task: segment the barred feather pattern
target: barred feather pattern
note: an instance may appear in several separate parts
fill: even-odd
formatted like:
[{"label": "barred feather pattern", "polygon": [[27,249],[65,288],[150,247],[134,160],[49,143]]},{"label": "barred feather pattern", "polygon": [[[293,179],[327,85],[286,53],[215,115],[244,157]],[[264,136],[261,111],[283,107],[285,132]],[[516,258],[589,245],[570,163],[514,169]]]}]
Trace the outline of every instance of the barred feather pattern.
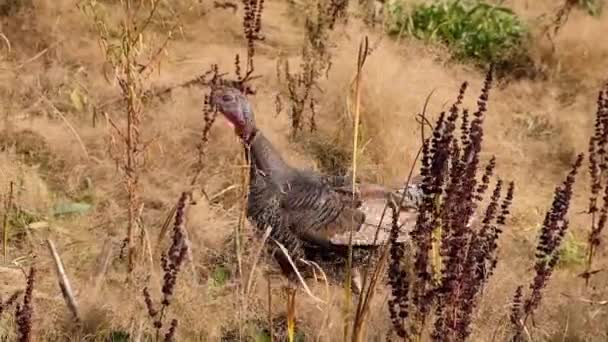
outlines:
[{"label": "barred feather pattern", "polygon": [[[251,167],[250,190],[248,200],[248,216],[258,229],[265,230],[267,226],[272,226],[271,236],[286,247],[295,259],[306,257],[304,248],[316,249],[324,247],[329,248],[333,247],[329,241],[331,235],[339,226],[346,227],[353,223],[355,227],[360,226],[364,219],[363,214],[357,211],[348,204],[352,199],[333,191],[333,186],[344,186],[349,181],[347,177],[334,176],[330,177],[319,176],[311,172],[302,171],[291,168],[281,158],[261,132],[257,132],[251,143],[248,155],[250,159]],[[354,216],[355,222],[345,221]],[[347,210],[352,210],[354,215],[348,215]]]}]

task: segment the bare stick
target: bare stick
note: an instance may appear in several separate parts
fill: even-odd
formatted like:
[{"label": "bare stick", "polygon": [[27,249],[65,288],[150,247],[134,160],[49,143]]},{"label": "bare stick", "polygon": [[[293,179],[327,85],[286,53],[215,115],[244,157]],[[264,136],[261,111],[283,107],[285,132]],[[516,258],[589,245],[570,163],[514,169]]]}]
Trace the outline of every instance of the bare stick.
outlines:
[{"label": "bare stick", "polygon": [[[63,39],[59,41],[55,42],[32,57],[26,60],[19,65],[17,66],[15,70],[18,70],[22,68],[27,64],[36,60],[45,54],[51,49],[55,47],[63,42]],[[10,43],[9,45],[9,52],[10,50]]]},{"label": "bare stick", "polygon": [[75,128],[67,119],[55,105],[47,98],[43,96],[42,99],[49,105],[52,110],[64,123],[73,135],[77,141],[79,146],[81,149],[85,157],[88,158],[89,154],[85,145],[82,139]]},{"label": "bare stick", "polygon": [[184,236],[184,241],[187,247],[187,258],[189,262],[194,284],[197,285],[198,283],[198,279],[195,267],[195,262],[194,255],[192,249],[192,243],[189,237],[188,231],[186,226],[185,223],[182,227],[182,229]]},{"label": "bare stick", "polygon": [[[362,76],[363,69],[368,53],[368,38],[366,35],[359,46],[357,65],[357,70],[354,81],[351,85],[351,89],[354,88],[355,99],[354,110],[353,143],[352,152],[352,190],[353,196],[352,201],[355,202],[356,187],[357,163],[359,132],[361,96]],[[351,311],[351,304],[352,292],[351,288],[352,276],[353,250],[352,240],[353,236],[353,223],[349,230],[349,235],[348,254],[346,270],[345,299],[346,308],[345,309],[344,321],[343,340],[346,341],[349,334],[349,322]],[[354,222],[354,215],[351,221]]]},{"label": "bare stick", "polygon": [[[142,230],[142,239],[144,240],[145,248],[148,254],[148,258],[150,266],[150,270],[154,270],[154,265],[152,248],[149,234],[146,228],[143,225],[141,226]],[[190,248],[188,248],[188,251],[190,255]]]},{"label": "bare stick", "polygon": [[54,243],[49,239],[47,239],[47,244],[53,258],[57,274],[58,280],[59,285],[63,296],[66,303],[69,309],[72,313],[76,321],[79,322],[80,320],[77,303],[72,289],[68,278],[65,271],[63,263],[55,248]]},{"label": "bare stick", "polygon": [[254,261],[251,268],[248,279],[245,295],[248,296],[251,290],[254,272],[257,266],[257,264],[262,253],[267,240],[272,230],[272,226],[269,226],[266,230],[263,236],[261,243],[256,252]]},{"label": "bare stick", "polygon": [[326,300],[327,309],[325,310],[325,314],[322,322],[320,327],[315,341],[320,341],[323,331],[326,327],[330,317],[331,294],[328,279],[325,272],[318,264],[313,261],[305,260],[302,259],[303,262],[313,267],[313,270],[317,269],[323,278],[325,286]]},{"label": "bare stick", "polygon": [[267,281],[268,301],[268,321],[269,327],[268,329],[270,333],[270,342],[274,342],[273,325],[272,301],[272,292],[271,281],[270,277],[267,277]]},{"label": "bare stick", "polygon": [[11,181],[9,184],[9,191],[8,198],[6,203],[5,210],[3,218],[3,241],[4,259],[5,264],[8,258],[8,228],[9,230],[8,222],[9,216],[13,206],[14,188],[14,182]]},{"label": "bare stick", "polygon": [[159,253],[161,247],[161,243],[168,230],[176,211],[177,206],[175,203],[171,209],[166,217],[164,221],[157,239],[157,242],[155,250],[155,255]]},{"label": "bare stick", "polygon": [[313,295],[310,289],[307,285],[296,266],[289,254],[286,248],[279,242],[275,240],[273,240],[278,246],[283,254],[285,255],[293,269],[298,279],[302,285],[304,289],[304,292],[314,300],[321,303],[325,303],[323,300]]},{"label": "bare stick", "polygon": [[107,271],[112,255],[112,241],[109,237],[105,242],[103,246],[98,260],[98,264],[93,276],[90,278],[93,284],[94,292],[96,295],[101,286],[102,281]]},{"label": "bare stick", "polygon": [[10,54],[12,49],[11,46],[10,40],[2,33],[0,33],[0,38],[2,38],[6,44],[9,55]]}]

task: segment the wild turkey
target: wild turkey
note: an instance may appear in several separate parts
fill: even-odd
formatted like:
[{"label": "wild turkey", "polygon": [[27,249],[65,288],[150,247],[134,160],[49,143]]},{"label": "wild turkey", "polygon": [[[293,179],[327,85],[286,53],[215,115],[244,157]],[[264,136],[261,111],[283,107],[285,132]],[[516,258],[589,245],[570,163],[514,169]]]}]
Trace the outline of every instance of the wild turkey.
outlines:
[{"label": "wild turkey", "polygon": [[[351,227],[353,232],[354,259],[355,263],[371,248],[377,247],[388,239],[390,218],[387,214],[382,228],[376,237],[377,224],[388,197],[402,197],[400,191],[390,191],[378,185],[370,184],[360,184],[358,192],[360,203],[353,205],[353,196],[349,177],[331,176],[324,175],[308,170],[300,170],[288,165],[266,137],[256,126],[252,108],[244,94],[234,87],[226,86],[217,86],[212,90],[211,103],[229,121],[244,144],[250,166],[250,185],[248,199],[247,216],[258,229],[265,230],[268,226],[272,227],[271,237],[285,246],[293,260],[307,259],[315,261],[322,260],[326,262],[345,260]],[[400,219],[405,228],[398,240],[408,239],[406,232],[415,220],[415,212],[403,210]],[[294,272],[291,265],[281,252],[273,253],[284,274],[293,279]],[[422,192],[415,186],[408,188],[407,203],[414,207]],[[355,291],[359,285],[355,270]]]}]

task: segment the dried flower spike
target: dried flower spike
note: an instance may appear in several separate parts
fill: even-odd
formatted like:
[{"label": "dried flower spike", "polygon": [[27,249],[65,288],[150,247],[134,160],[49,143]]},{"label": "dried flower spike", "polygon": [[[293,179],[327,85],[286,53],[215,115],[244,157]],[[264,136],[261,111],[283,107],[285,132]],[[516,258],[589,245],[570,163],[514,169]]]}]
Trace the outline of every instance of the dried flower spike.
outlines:
[{"label": "dried flower spike", "polygon": [[27,284],[22,304],[18,304],[16,308],[15,317],[17,332],[17,341],[22,342],[27,342],[31,341],[33,308],[33,290],[35,282],[35,268],[31,267],[27,279]]}]

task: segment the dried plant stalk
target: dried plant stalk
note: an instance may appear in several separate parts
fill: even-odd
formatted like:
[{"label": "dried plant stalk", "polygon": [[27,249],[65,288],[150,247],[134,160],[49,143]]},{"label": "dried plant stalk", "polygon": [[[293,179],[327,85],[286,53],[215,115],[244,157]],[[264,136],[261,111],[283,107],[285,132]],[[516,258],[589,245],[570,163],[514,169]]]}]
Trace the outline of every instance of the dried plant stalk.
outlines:
[{"label": "dried plant stalk", "polygon": [[268,309],[268,330],[270,333],[270,342],[274,342],[273,325],[273,321],[272,300],[272,289],[270,277],[268,277],[267,280],[267,287],[268,295],[267,299]]},{"label": "dried plant stalk", "polygon": [[19,290],[17,290],[5,301],[2,300],[1,295],[0,298],[0,317],[2,316],[3,312],[7,310],[9,308],[14,304],[16,303],[19,298],[19,297],[23,291]]},{"label": "dried plant stalk", "polygon": [[5,203],[3,219],[3,224],[2,222],[3,230],[3,244],[4,262],[7,263],[8,255],[8,249],[9,227],[8,221],[13,206],[14,194],[14,182],[11,181],[9,184],[9,190],[7,198],[5,199]]},{"label": "dried plant stalk", "polygon": [[[155,330],[155,340],[159,340],[167,311],[172,302],[173,297],[179,273],[184,262],[188,254],[188,243],[184,234],[186,213],[188,203],[191,198],[189,192],[183,192],[180,197],[176,206],[174,223],[172,231],[171,244],[166,252],[163,252],[161,258],[161,266],[164,274],[160,302],[160,309],[157,308],[147,287],[142,290],[144,300],[150,320],[151,320]],[[177,319],[173,319],[165,336],[165,341],[169,341],[173,340],[178,323]]]},{"label": "dried plant stalk", "polygon": [[[379,249],[379,256],[376,263],[373,262],[376,257],[376,253],[372,253],[367,260],[367,264],[363,273],[362,290],[360,294],[357,308],[353,325],[353,341],[360,341],[363,337],[363,331],[366,318],[370,311],[370,306],[377,286],[382,278],[386,264],[393,246],[389,238],[386,243]],[[382,223],[389,208],[401,208],[405,200],[408,188],[409,188],[413,173],[422,151],[421,147],[417,153],[411,166],[405,183],[401,197],[398,203],[391,201],[387,201],[380,218],[378,225],[377,225],[373,244],[376,244]],[[433,91],[427,97],[421,113],[418,115],[422,117],[421,121],[424,125],[427,106]],[[402,226],[395,226],[394,222],[399,219],[394,216],[399,214],[393,210],[393,221],[392,230],[400,230]],[[421,130],[422,141],[424,141],[424,126]],[[371,276],[369,275],[371,269]]]},{"label": "dried plant stalk", "polygon": [[[477,110],[472,121],[468,122],[468,110],[460,108],[468,83],[463,83],[455,102],[448,111],[439,113],[431,138],[423,138],[421,170],[423,197],[418,209],[417,221],[411,233],[413,261],[411,265],[402,265],[406,248],[390,238],[389,283],[392,292],[389,302],[389,311],[395,332],[400,338],[420,340],[428,327],[432,327],[430,338],[440,341],[462,341],[468,338],[474,310],[478,302],[481,290],[491,275],[497,259],[497,240],[506,221],[514,193],[514,184],[510,182],[503,197],[504,182],[497,180],[488,205],[482,213],[477,213],[481,203],[490,186],[496,160],[491,158],[484,169],[480,173],[480,155],[483,137],[483,126],[492,80],[492,68],[490,68],[477,103]],[[462,116],[462,122],[459,127],[456,121]],[[391,234],[396,237],[398,225]],[[482,222],[478,222],[477,216],[483,216]],[[457,127],[461,129],[460,135],[456,134]],[[427,324],[432,317],[433,326]]]},{"label": "dried plant stalk", "polygon": [[[608,219],[608,189],[606,173],[608,169],[608,156],[607,152],[608,144],[608,83],[599,93],[597,101],[597,110],[595,116],[595,126],[594,133],[589,140],[589,149],[588,153],[589,171],[591,182],[588,213],[591,217],[591,227],[587,241],[587,254],[584,273],[580,276],[585,279],[586,286],[588,286],[591,276],[596,273],[592,268],[594,258],[597,248],[601,242],[601,235]],[[601,202],[598,199],[602,193]]]},{"label": "dried plant stalk", "polygon": [[102,249],[98,258],[96,267],[89,280],[90,283],[93,289],[93,296],[98,294],[111,261],[113,252],[112,247],[112,239],[108,237],[104,243]]},{"label": "dried plant stalk", "polygon": [[315,110],[320,87],[319,82],[322,76],[327,75],[331,66],[332,57],[330,51],[331,46],[330,35],[334,28],[338,18],[346,18],[346,12],[348,5],[348,0],[326,0],[317,2],[313,7],[312,13],[307,14],[305,29],[305,40],[302,49],[300,66],[297,72],[292,72],[287,59],[280,59],[277,66],[277,72],[279,76],[284,75],[286,83],[285,91],[289,100],[289,117],[291,125],[291,134],[294,138],[301,133],[305,126],[307,110],[309,110],[308,119],[308,125],[311,131],[316,130],[315,115]]},{"label": "dried plant stalk", "polygon": [[288,341],[293,342],[295,334],[295,314],[296,312],[295,307],[296,289],[294,288],[288,287],[286,288],[287,300],[287,323]]},{"label": "dried plant stalk", "polygon": [[529,296],[523,297],[521,287],[516,292],[514,298],[515,305],[511,315],[515,340],[521,340],[526,327],[526,322],[533,314],[540,304],[542,299],[542,291],[546,287],[560,256],[559,249],[569,225],[569,222],[566,217],[568,212],[573,188],[578,170],[582,166],[583,154],[579,154],[563,184],[555,189],[553,201],[551,207],[547,212],[541,229],[537,246],[535,269],[535,275],[529,286],[530,290]]},{"label": "dried plant stalk", "polygon": [[[353,195],[352,202],[356,202],[356,184],[355,180],[357,175],[357,156],[359,152],[359,133],[360,111],[361,95],[362,77],[362,73],[368,53],[368,40],[366,35],[359,45],[355,79],[351,86],[354,91],[355,102],[353,110],[354,112],[353,135],[352,160],[352,177],[353,181],[351,190]],[[348,256],[346,268],[345,297],[344,329],[343,334],[344,341],[347,341],[349,335],[352,295],[351,283],[352,277],[353,245],[352,247],[353,226],[352,224],[349,233]],[[354,221],[354,217],[351,219]]]},{"label": "dried plant stalk", "polygon": [[18,303],[15,312],[15,318],[17,333],[17,342],[28,342],[32,340],[33,307],[33,291],[35,283],[36,268],[31,267],[27,279],[27,283],[22,303]]},{"label": "dried plant stalk", "polygon": [[[101,45],[107,61],[114,69],[114,76],[118,82],[125,103],[124,114],[125,126],[121,128],[112,118],[105,114],[107,120],[111,128],[109,133],[110,141],[110,153],[122,172],[124,185],[127,197],[127,233],[122,247],[127,249],[127,258],[128,276],[133,271],[135,263],[135,251],[134,238],[140,221],[141,193],[140,177],[145,167],[145,152],[152,141],[145,141],[142,135],[144,131],[143,124],[146,102],[148,94],[145,84],[154,67],[160,60],[161,52],[164,51],[177,26],[170,29],[163,42],[156,49],[144,45],[148,42],[144,39],[146,30],[151,22],[157,15],[158,0],[151,1],[149,10],[145,11],[144,6],[135,6],[132,0],[121,1],[124,16],[120,28],[120,38],[118,42],[114,39],[103,16],[99,14],[99,3],[91,0],[82,0],[79,4],[80,8],[92,17],[96,26]],[[141,61],[144,51],[150,52],[146,62]]]}]

